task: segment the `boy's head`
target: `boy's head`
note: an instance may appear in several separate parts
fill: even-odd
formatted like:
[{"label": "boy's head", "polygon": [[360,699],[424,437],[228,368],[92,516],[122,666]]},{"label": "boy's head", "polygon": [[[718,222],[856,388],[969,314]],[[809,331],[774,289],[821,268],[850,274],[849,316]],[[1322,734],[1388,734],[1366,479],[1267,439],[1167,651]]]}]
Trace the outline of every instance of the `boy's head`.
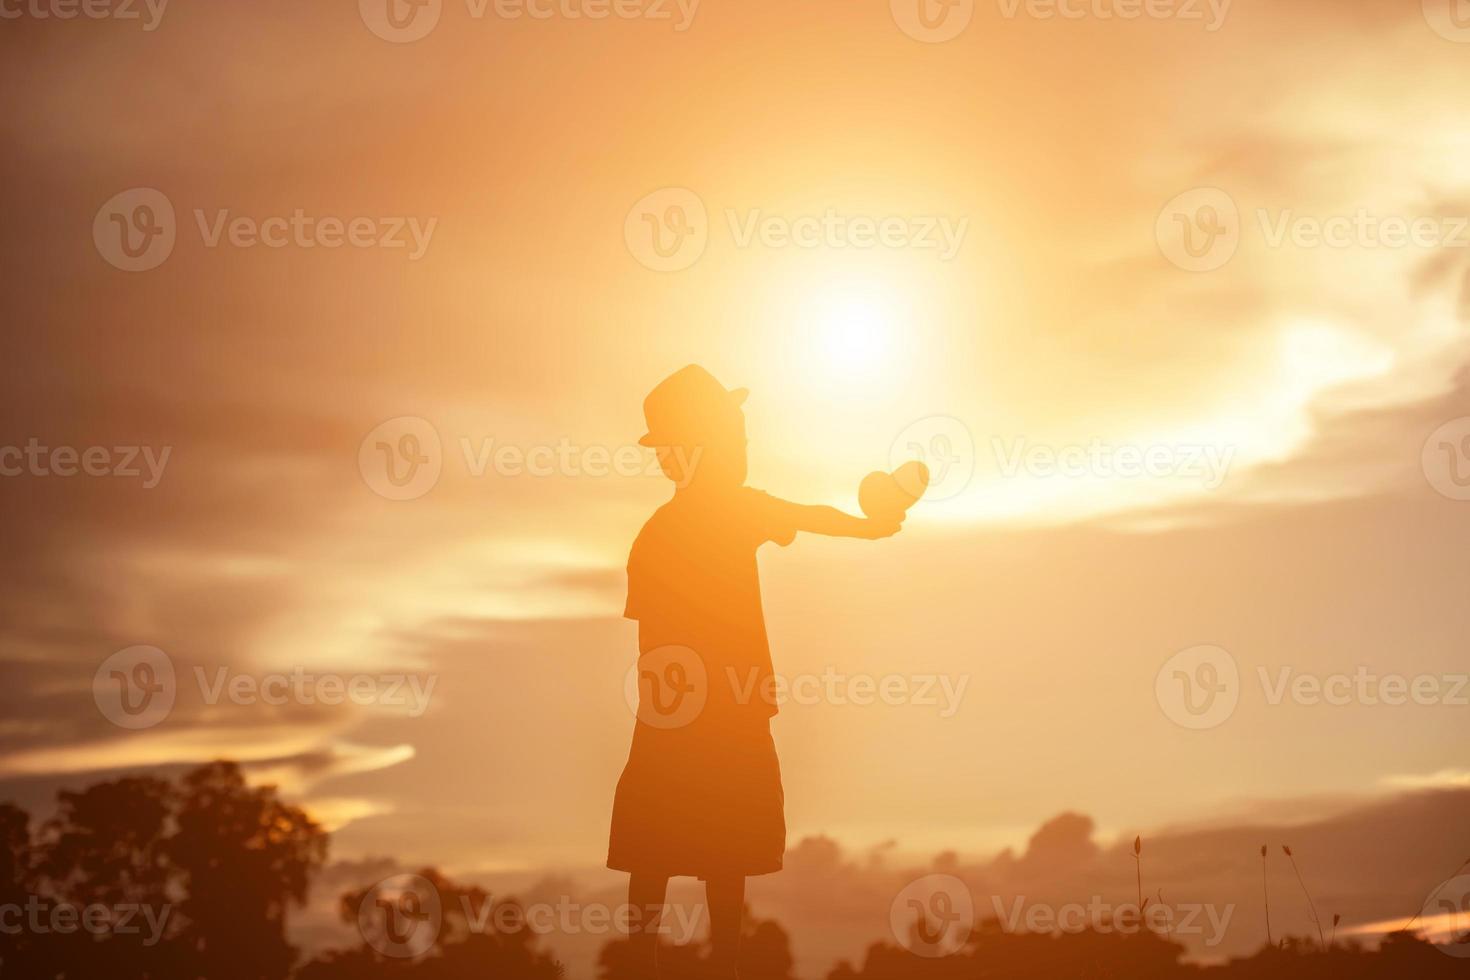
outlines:
[{"label": "boy's head", "polygon": [[639,443],[656,449],[662,471],[680,487],[695,485],[706,487],[743,485],[747,475],[745,420],[741,406],[749,393],[744,389],[726,389],[706,369],[691,364],[666,378],[644,400],[644,412],[649,431]]}]

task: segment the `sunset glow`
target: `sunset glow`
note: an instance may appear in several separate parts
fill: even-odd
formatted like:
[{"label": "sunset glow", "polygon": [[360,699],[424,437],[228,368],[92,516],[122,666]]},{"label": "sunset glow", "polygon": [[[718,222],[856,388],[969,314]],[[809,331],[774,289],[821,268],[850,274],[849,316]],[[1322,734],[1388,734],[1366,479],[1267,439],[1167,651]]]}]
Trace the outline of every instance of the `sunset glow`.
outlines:
[{"label": "sunset glow", "polygon": [[[0,501],[6,526],[0,784],[38,848],[71,791],[135,777],[180,781],[218,759],[322,825],[331,850],[282,921],[302,960],[364,941],[342,895],[425,868],[486,892],[606,906],[626,898],[629,873],[608,867],[612,807],[643,698],[687,695],[695,669],[643,670],[640,632],[662,612],[740,667],[768,652],[784,700],[768,724],[786,837],[781,873],[749,873],[751,913],[790,932],[794,980],[821,980],[880,941],[904,948],[914,881],[962,879],[987,921],[1013,901],[1201,902],[1236,915],[1218,946],[1180,936],[1182,962],[1221,964],[1292,936],[1309,952],[1350,937],[1376,949],[1467,853],[1466,637],[1470,635],[1470,26],[1448,0],[1065,2],[693,0],[148,4],[63,17],[61,0],[0,4],[6,318]],[[571,980],[630,980],[598,966],[607,935],[548,938]],[[662,591],[653,615],[629,618],[633,544],[662,513],[646,578]],[[768,747],[732,721],[746,751],[692,768],[706,790]],[[712,381],[659,416],[650,394],[694,365]],[[1448,945],[1467,925],[1431,904],[1414,929]],[[871,489],[914,462],[930,477],[917,499]],[[670,454],[706,450],[680,480]]]}]

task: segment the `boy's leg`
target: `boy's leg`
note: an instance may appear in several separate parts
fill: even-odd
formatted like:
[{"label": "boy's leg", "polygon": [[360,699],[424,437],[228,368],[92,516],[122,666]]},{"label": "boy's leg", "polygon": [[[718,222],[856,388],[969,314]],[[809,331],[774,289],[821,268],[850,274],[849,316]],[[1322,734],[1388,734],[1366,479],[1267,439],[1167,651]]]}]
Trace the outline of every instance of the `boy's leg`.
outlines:
[{"label": "boy's leg", "polygon": [[657,948],[669,877],[645,873],[632,873],[629,883],[629,904],[632,908],[629,939],[636,969],[643,978],[657,978]]},{"label": "boy's leg", "polygon": [[734,978],[737,974],[745,895],[745,879],[742,875],[725,878],[709,878],[706,883],[706,893],[711,922],[712,957],[717,976]]}]

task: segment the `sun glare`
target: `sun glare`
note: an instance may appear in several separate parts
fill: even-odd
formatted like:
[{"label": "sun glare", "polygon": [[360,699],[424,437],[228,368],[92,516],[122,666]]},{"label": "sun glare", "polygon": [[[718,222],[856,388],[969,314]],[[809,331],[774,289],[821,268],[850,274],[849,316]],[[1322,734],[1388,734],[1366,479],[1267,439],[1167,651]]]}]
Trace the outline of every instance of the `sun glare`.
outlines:
[{"label": "sun glare", "polygon": [[809,303],[803,325],[808,341],[812,367],[830,382],[874,382],[884,374],[896,352],[895,340],[897,329],[895,304],[891,295],[877,286],[842,284],[831,286],[813,295]]},{"label": "sun glare", "polygon": [[861,297],[839,297],[832,301],[817,326],[820,351],[832,371],[847,375],[867,375],[881,366],[890,341],[881,311]]}]

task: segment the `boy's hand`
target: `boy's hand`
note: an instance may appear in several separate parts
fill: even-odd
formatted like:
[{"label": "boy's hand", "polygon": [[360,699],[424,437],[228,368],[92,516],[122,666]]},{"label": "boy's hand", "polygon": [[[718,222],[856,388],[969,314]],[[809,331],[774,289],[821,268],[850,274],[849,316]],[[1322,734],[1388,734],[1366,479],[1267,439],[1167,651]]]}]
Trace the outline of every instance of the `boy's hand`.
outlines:
[{"label": "boy's hand", "polygon": [[845,513],[833,507],[821,505],[790,505],[789,517],[795,530],[831,536],[874,540],[891,536],[900,529],[904,515],[875,518],[859,517]]},{"label": "boy's hand", "polygon": [[870,540],[876,540],[892,536],[900,530],[902,525],[902,518],[867,518],[861,521],[862,527],[859,537]]}]

